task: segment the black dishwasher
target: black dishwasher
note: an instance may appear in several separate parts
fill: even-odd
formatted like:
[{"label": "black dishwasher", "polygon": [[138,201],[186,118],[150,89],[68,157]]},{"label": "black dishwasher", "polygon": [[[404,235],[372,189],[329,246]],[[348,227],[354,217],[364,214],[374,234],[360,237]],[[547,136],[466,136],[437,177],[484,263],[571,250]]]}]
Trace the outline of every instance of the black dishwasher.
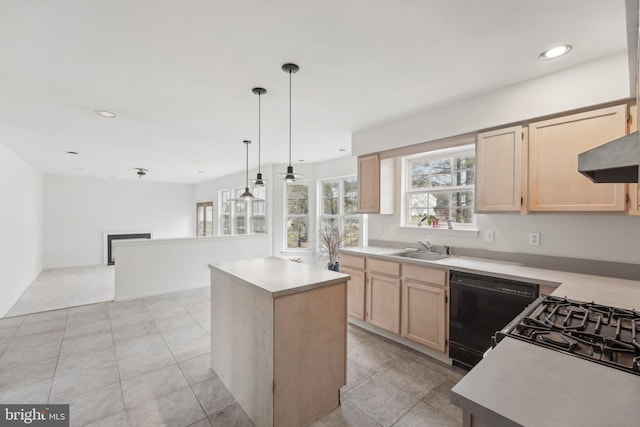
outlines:
[{"label": "black dishwasher", "polygon": [[529,283],[474,274],[452,271],[450,275],[450,296],[449,355],[455,365],[470,369],[482,359],[484,352],[491,347],[491,337],[505,326],[538,297],[538,284]]}]

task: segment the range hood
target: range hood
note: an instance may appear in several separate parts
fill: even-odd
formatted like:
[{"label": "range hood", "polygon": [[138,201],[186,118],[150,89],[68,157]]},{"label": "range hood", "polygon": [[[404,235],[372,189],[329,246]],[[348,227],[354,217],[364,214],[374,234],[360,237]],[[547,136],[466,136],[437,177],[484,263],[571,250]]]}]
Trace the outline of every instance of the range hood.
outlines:
[{"label": "range hood", "polygon": [[640,141],[638,131],[582,153],[578,155],[578,171],[596,183],[637,183],[639,179]]}]

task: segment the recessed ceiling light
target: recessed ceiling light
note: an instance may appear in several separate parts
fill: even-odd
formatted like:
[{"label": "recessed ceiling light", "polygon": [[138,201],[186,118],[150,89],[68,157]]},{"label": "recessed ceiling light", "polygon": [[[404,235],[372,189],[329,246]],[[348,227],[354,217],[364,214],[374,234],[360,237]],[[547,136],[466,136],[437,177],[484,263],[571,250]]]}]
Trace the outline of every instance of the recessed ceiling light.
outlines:
[{"label": "recessed ceiling light", "polygon": [[201,162],[197,160],[193,160],[192,163],[192,164],[197,165],[201,163]]},{"label": "recessed ceiling light", "polygon": [[197,172],[203,174],[207,172],[203,170],[198,170]]},{"label": "recessed ceiling light", "polygon": [[340,148],[339,150],[340,152],[344,152],[347,150],[344,148]]},{"label": "recessed ceiling light", "polygon": [[540,54],[539,57],[540,60],[545,60],[554,59],[565,55],[571,51],[572,47],[571,45],[560,45],[562,46],[557,46],[547,50]]},{"label": "recessed ceiling light", "polygon": [[304,162],[304,159],[299,159],[301,160],[297,160],[300,162]]},{"label": "recessed ceiling light", "polygon": [[72,151],[66,151],[67,155],[68,154],[76,155],[80,153],[73,151]]},{"label": "recessed ceiling light", "polygon": [[79,168],[75,167],[74,169],[73,167],[73,170],[77,171],[81,171],[85,170],[83,168]]},{"label": "recessed ceiling light", "polygon": [[104,118],[115,118],[116,116],[116,114],[112,112],[101,110],[95,110],[96,114]]}]

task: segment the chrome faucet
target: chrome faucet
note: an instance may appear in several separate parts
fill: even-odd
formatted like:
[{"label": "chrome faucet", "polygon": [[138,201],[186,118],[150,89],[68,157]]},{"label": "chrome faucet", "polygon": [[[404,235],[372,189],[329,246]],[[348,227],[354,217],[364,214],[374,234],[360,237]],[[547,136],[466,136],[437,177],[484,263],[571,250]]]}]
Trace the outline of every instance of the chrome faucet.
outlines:
[{"label": "chrome faucet", "polygon": [[427,239],[423,240],[425,241],[418,241],[418,243],[424,247],[428,252],[431,252],[432,250],[432,246],[431,242]]}]

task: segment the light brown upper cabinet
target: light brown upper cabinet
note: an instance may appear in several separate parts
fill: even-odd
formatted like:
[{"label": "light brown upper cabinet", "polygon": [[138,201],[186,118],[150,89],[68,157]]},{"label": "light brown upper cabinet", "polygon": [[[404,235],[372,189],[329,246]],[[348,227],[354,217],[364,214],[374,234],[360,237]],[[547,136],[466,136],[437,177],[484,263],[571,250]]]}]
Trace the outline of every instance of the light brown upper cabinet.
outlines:
[{"label": "light brown upper cabinet", "polygon": [[595,184],[577,171],[578,154],[625,135],[626,131],[627,105],[620,105],[529,124],[529,148],[528,165],[529,171],[528,208],[529,212],[560,212],[579,211],[583,212],[624,211],[626,194],[625,184]]},{"label": "light brown upper cabinet", "polygon": [[[629,201],[628,210],[628,214],[636,216],[640,215],[640,211],[638,208],[638,184],[630,184],[628,189],[629,193],[628,203]],[[637,105],[632,105],[629,110],[630,119],[628,125],[628,134],[635,132],[638,128],[637,123]]]},{"label": "light brown upper cabinet", "polygon": [[476,212],[520,212],[524,205],[524,196],[526,173],[526,143],[522,126],[516,126],[478,134],[476,154]]},{"label": "light brown upper cabinet", "polygon": [[393,159],[387,159],[381,160],[379,154],[372,154],[358,157],[358,213],[386,214],[393,214],[393,199],[395,183],[394,180],[394,163]]}]

